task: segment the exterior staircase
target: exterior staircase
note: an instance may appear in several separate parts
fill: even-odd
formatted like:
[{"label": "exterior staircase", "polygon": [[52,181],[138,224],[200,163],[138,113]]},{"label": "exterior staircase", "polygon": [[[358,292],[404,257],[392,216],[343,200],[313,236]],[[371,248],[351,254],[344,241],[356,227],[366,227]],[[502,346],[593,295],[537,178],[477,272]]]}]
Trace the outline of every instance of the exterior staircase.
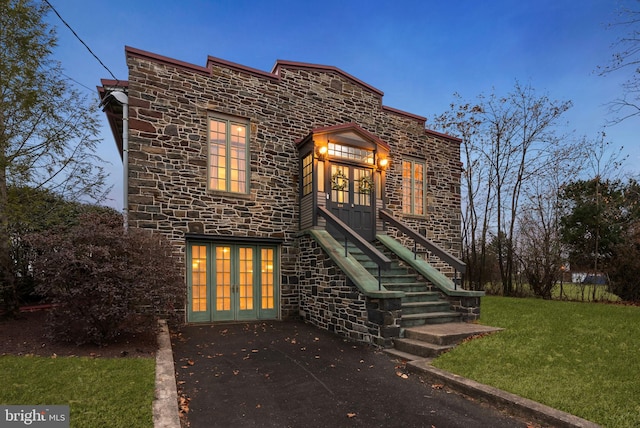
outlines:
[{"label": "exterior staircase", "polygon": [[[406,296],[402,298],[401,338],[394,339],[394,348],[386,349],[386,352],[404,360],[410,361],[422,359],[432,359],[449,350],[468,338],[501,330],[503,329],[474,324],[461,322],[461,314],[450,309],[450,303],[442,297],[438,291],[433,291],[431,284],[407,267],[401,265],[396,258],[390,257],[392,261],[391,269],[380,271],[381,283],[387,290],[404,292]],[[348,247],[348,252],[376,278],[378,275],[378,265],[351,243]],[[389,251],[383,246],[379,244],[378,249],[389,256]]]},{"label": "exterior staircase", "polygon": [[[405,292],[405,296],[402,300],[402,316],[401,325],[402,329],[428,324],[439,324],[460,321],[461,314],[451,310],[449,302],[441,297],[440,293],[431,289],[431,285],[420,276],[391,257],[393,261],[390,269],[381,271],[381,283],[387,290]],[[348,247],[348,252],[376,278],[378,275],[378,265],[372,261],[358,248],[351,244]],[[380,251],[388,253],[383,246],[377,246]]]},{"label": "exterior staircase", "polygon": [[465,340],[503,330],[503,329],[476,324],[460,322],[455,323],[435,324],[413,327],[405,329],[405,338],[394,339],[394,348],[384,350],[388,353],[404,360],[411,361],[421,359],[432,359],[445,352],[453,348]]}]

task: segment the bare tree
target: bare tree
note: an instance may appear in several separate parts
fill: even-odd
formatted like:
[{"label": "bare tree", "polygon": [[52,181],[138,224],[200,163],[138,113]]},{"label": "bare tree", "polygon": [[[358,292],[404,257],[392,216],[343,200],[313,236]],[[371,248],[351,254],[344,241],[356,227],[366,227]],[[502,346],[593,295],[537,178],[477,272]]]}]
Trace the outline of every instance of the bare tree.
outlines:
[{"label": "bare tree", "polygon": [[584,158],[578,144],[569,144],[565,146],[552,147],[546,163],[542,165],[540,173],[535,175],[524,188],[524,199],[518,226],[518,239],[517,256],[528,284],[536,295],[549,300],[552,296],[552,292],[557,280],[561,278],[563,267],[565,263],[565,255],[560,232],[560,220],[561,212],[559,200],[559,192],[565,182],[570,181],[581,169]]},{"label": "bare tree", "polygon": [[620,37],[613,46],[614,52],[608,65],[599,68],[600,75],[604,76],[614,73],[627,73],[628,77],[622,85],[622,95],[609,103],[611,113],[615,116],[611,122],[618,123],[632,117],[640,116],[640,1],[636,1],[635,5],[620,9],[619,20],[610,26],[617,28],[623,28],[625,35]]},{"label": "bare tree", "polygon": [[[539,174],[547,163],[552,151],[548,148],[562,146],[566,142],[555,134],[555,128],[564,112],[570,108],[572,102],[551,100],[546,96],[538,96],[532,87],[516,83],[512,91],[505,96],[492,95],[488,97],[480,96],[474,103],[453,105],[451,111],[441,116],[436,122],[442,129],[462,137],[467,172],[464,178],[466,182],[466,233],[469,237],[467,244],[471,244],[470,255],[474,257],[473,263],[481,261],[490,237],[496,249],[503,291],[507,295],[512,294],[514,275],[516,271],[516,228],[524,185]],[[482,282],[484,277],[480,276],[475,279]],[[476,249],[478,242],[482,248]]]}]

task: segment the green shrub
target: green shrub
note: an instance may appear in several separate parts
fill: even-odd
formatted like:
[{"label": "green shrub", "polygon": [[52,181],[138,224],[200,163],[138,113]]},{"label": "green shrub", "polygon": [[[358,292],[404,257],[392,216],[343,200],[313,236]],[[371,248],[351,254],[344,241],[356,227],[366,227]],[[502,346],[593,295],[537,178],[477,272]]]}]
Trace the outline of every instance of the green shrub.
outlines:
[{"label": "green shrub", "polygon": [[148,231],[134,229],[124,232],[121,216],[114,212],[102,213],[95,212],[81,215],[78,224],[63,230],[45,232],[30,236],[29,240],[36,254],[33,264],[34,276],[37,282],[36,292],[55,305],[51,312],[48,326],[50,335],[57,340],[101,344],[111,341],[124,333],[137,333],[153,330],[158,315],[175,316],[177,309],[183,306],[183,285],[180,267],[172,254],[172,247],[166,240]]}]

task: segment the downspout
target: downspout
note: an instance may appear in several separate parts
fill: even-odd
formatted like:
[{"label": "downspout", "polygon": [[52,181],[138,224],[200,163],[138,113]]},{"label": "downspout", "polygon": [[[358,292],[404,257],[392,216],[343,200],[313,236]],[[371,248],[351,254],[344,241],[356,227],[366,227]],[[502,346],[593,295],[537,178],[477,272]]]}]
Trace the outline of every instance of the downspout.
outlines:
[{"label": "downspout", "polygon": [[129,109],[128,96],[123,92],[119,90],[111,92],[111,94],[123,107],[123,119],[122,142],[123,182],[123,225],[126,232],[128,229],[128,173],[128,124],[129,116],[128,107]]}]

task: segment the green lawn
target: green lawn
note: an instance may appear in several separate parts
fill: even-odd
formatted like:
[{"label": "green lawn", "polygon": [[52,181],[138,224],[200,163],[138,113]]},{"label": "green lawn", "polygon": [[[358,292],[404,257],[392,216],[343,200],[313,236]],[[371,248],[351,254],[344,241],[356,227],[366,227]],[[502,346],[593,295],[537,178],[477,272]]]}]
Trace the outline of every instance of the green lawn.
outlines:
[{"label": "green lawn", "polygon": [[0,404],[51,405],[70,405],[70,415],[71,427],[84,428],[101,427],[121,427],[125,428],[152,427],[152,403],[154,396],[155,360],[151,358],[98,359],[70,357],[49,358],[45,357],[36,357],[0,356]]},{"label": "green lawn", "polygon": [[437,358],[432,365],[469,378],[505,390],[592,421],[607,427],[640,427],[640,307],[621,306],[601,304],[522,299],[487,296],[482,299],[481,324],[507,328],[502,332],[491,335],[480,340],[472,340]]},{"label": "green lawn", "polygon": [[[594,285],[588,284],[584,284],[564,283],[562,287],[562,298],[574,301],[593,301],[593,289]],[[613,302],[620,301],[619,297],[607,291],[607,285],[596,285],[596,292],[595,301],[600,302],[606,301]],[[559,284],[554,287],[552,294],[554,299],[560,299],[560,286]]]}]

